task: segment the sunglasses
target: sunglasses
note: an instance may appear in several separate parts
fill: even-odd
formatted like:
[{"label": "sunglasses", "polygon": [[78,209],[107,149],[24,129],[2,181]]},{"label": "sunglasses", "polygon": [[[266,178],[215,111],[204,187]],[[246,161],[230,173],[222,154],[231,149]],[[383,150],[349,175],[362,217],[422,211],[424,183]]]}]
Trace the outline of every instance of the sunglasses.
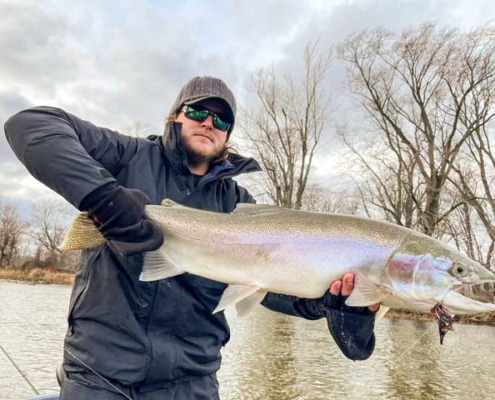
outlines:
[{"label": "sunglasses", "polygon": [[224,121],[215,113],[209,110],[204,109],[200,110],[196,110],[190,106],[184,106],[183,111],[185,116],[190,119],[195,121],[202,122],[206,120],[210,114],[213,120],[213,127],[222,131],[228,131],[231,125],[231,124]]}]

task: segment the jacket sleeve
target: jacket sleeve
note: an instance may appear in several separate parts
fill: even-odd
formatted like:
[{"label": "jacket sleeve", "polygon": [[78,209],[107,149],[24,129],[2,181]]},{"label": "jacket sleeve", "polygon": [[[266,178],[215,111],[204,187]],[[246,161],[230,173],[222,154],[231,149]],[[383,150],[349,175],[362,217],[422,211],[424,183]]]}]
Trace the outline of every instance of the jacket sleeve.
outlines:
[{"label": "jacket sleeve", "polygon": [[280,312],[288,315],[300,317],[310,320],[315,320],[325,317],[332,337],[344,355],[351,360],[365,360],[369,358],[373,352],[375,345],[374,324],[376,312],[372,312],[366,307],[349,307],[344,305],[341,296],[333,296],[329,292],[321,299],[307,299],[291,296],[272,293],[268,293],[262,302],[262,305],[273,311]]},{"label": "jacket sleeve", "polygon": [[236,184],[237,195],[237,199],[238,199],[237,203],[249,203],[254,204],[257,202],[256,201],[252,195],[250,194],[248,190],[243,187]]},{"label": "jacket sleeve", "polygon": [[19,112],[6,121],[4,128],[7,139],[18,158],[35,178],[62,196],[78,209],[85,196],[102,186],[115,181],[114,177],[136,152],[138,144],[137,139],[123,135],[111,130],[98,127],[86,121],[80,119],[58,108],[46,107],[36,107]]},{"label": "jacket sleeve", "polygon": [[267,293],[261,304],[272,311],[280,312],[287,315],[301,317],[310,320],[316,320],[321,318],[325,315],[317,313],[314,309],[313,311],[311,306],[313,303],[305,299],[292,296],[273,293]]}]

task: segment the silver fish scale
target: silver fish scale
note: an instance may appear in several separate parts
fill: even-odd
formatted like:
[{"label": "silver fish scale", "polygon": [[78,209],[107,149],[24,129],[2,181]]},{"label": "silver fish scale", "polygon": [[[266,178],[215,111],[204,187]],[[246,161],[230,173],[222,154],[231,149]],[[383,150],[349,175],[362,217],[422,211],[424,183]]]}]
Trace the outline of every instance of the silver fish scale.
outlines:
[{"label": "silver fish scale", "polygon": [[329,236],[340,237],[351,237],[355,240],[376,245],[397,247],[410,236],[410,231],[390,224],[346,215],[317,213],[289,210],[277,207],[268,207],[260,206],[244,205],[240,209],[229,214],[205,211],[177,206],[173,207],[147,206],[147,213],[151,219],[160,224],[164,231],[192,238],[205,238],[205,232],[209,232],[213,236],[228,243],[242,241],[249,241],[249,235],[261,235],[267,239],[277,240],[310,240],[315,241],[328,240]]}]

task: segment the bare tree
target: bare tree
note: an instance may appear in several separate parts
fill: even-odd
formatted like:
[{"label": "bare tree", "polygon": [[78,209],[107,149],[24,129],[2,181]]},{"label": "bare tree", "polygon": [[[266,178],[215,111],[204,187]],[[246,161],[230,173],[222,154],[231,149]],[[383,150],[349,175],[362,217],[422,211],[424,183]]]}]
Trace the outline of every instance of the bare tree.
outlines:
[{"label": "bare tree", "polygon": [[443,231],[444,235],[455,243],[456,247],[466,253],[469,257],[490,268],[494,267],[495,245],[495,241],[487,234],[485,229],[474,208],[467,203],[464,203],[452,213],[451,217],[445,220],[440,224],[439,229]]},{"label": "bare tree", "polygon": [[476,216],[469,216],[476,220],[484,229],[484,234],[490,239],[488,244],[485,240],[484,255],[478,250],[478,246],[472,245],[473,252],[477,252],[477,259],[483,262],[487,265],[493,266],[495,235],[495,189],[492,187],[495,180],[495,157],[491,149],[491,141],[493,138],[493,130],[491,133],[487,125],[477,129],[474,135],[469,138],[462,159],[452,167],[456,174],[450,178],[451,183],[456,187],[466,204],[472,207]]},{"label": "bare tree", "polygon": [[65,235],[67,229],[70,223],[76,214],[76,210],[68,205],[65,201],[52,198],[40,200],[33,205],[32,218],[33,233],[31,234],[36,243],[37,248],[35,264],[42,265],[49,265],[56,268],[63,266],[68,261],[67,254],[62,252],[59,248]]},{"label": "bare tree", "polygon": [[[491,93],[495,90],[495,29],[489,25],[466,33],[456,30],[440,29],[433,23],[428,23],[398,34],[379,29],[352,35],[339,47],[338,54],[347,64],[351,91],[355,94],[372,124],[376,141],[387,146],[402,174],[407,174],[412,166],[420,181],[414,184],[424,187],[420,194],[409,193],[417,211],[420,230],[429,235],[433,235],[437,227],[452,211],[461,206],[463,201],[452,205],[442,201],[443,191],[461,150],[476,130],[486,125],[494,117]],[[369,170],[381,177],[376,163],[368,162]]]},{"label": "bare tree", "polygon": [[298,83],[292,74],[279,78],[274,70],[261,70],[253,79],[254,90],[260,102],[259,108],[245,112],[243,121],[239,125],[244,137],[256,156],[261,162],[268,178],[264,190],[276,205],[297,209],[301,209],[304,192],[308,184],[314,156],[317,150],[321,137],[327,126],[330,109],[330,99],[323,86],[326,74],[332,62],[332,50],[319,55],[319,43],[315,42],[307,45],[303,53],[304,69],[304,76]]},{"label": "bare tree", "polygon": [[0,267],[14,267],[17,258],[20,254],[22,242],[22,236],[28,226],[21,218],[18,209],[11,203],[0,197]]},{"label": "bare tree", "polygon": [[349,190],[333,191],[319,184],[309,184],[304,192],[303,203],[303,209],[306,211],[347,214],[352,215],[357,214],[358,210],[358,204],[355,200],[355,196],[349,195]]},{"label": "bare tree", "polygon": [[414,159],[409,152],[399,141],[386,143],[382,143],[374,138],[359,137],[349,134],[345,125],[340,125],[337,130],[348,151],[343,155],[341,163],[344,167],[344,172],[355,185],[361,206],[365,214],[371,218],[383,219],[396,224],[410,228],[418,228],[418,208],[417,204],[421,204],[424,197],[424,187],[419,179]]}]

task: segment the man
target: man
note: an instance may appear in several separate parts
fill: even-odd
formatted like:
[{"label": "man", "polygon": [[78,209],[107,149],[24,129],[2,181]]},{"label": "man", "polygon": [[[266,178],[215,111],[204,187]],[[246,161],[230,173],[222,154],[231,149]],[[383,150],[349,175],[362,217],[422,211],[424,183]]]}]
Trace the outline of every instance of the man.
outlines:
[{"label": "man", "polygon": [[[63,366],[65,373],[61,394],[61,399],[218,399],[218,385],[216,374],[221,362],[220,349],[229,341],[229,329],[223,312],[211,314],[227,285],[188,274],[154,282],[139,282],[143,252],[157,249],[163,242],[163,235],[144,215],[145,203],[159,204],[165,197],[190,207],[220,212],[232,212],[238,203],[254,201],[253,197],[231,178],[240,174],[260,170],[257,161],[229,152],[228,141],[235,125],[236,103],[234,95],[222,80],[210,77],[195,77],[182,88],[170,111],[163,136],[144,139],[129,137],[94,125],[57,108],[37,107],[18,113],[6,122],[5,131],[9,142],[18,157],[33,176],[61,195],[79,209],[87,211],[107,241],[107,245],[84,251],[77,271],[70,304]],[[374,348],[373,324],[375,315],[370,310],[346,307],[342,301],[353,289],[353,274],[348,274],[343,281],[335,281],[323,299],[309,300],[274,294],[267,295],[262,304],[273,310],[310,319],[327,318],[332,335],[346,356],[352,359],[366,359]]]}]

